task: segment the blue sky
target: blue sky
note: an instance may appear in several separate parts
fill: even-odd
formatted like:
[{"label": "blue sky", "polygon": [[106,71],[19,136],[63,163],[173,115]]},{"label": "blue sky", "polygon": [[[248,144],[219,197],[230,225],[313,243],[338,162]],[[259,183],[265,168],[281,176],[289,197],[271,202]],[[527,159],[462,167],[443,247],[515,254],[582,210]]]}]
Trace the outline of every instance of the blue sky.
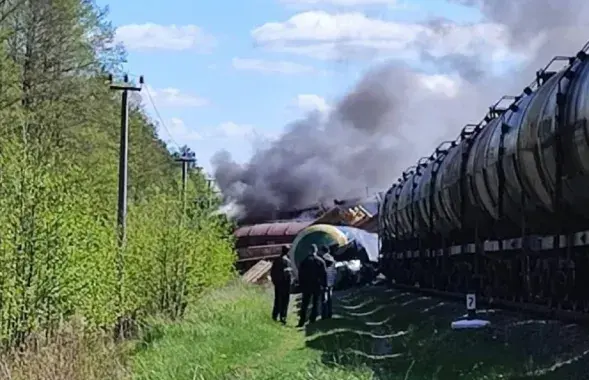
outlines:
[{"label": "blue sky", "polygon": [[[166,128],[160,130],[161,137],[173,146],[187,144],[194,150],[201,164],[210,171],[209,159],[218,149],[227,149],[238,161],[246,161],[252,151],[251,144],[258,138],[276,138],[287,123],[305,114],[307,110],[331,104],[346,92],[375,61],[391,58],[405,59],[417,66],[420,64],[404,45],[416,39],[419,23],[431,17],[450,19],[459,23],[480,21],[480,16],[475,10],[438,0],[417,0],[394,4],[393,0],[287,0],[231,0],[120,0],[114,1],[102,0],[98,4],[110,6],[110,20],[118,29],[117,38],[126,44],[129,55],[128,71],[133,74],[143,74]],[[451,42],[430,41],[434,50],[447,49],[459,46],[461,37],[454,36]],[[341,47],[342,39],[361,50],[348,51]],[[146,102],[147,109],[154,115],[151,103]]]}]

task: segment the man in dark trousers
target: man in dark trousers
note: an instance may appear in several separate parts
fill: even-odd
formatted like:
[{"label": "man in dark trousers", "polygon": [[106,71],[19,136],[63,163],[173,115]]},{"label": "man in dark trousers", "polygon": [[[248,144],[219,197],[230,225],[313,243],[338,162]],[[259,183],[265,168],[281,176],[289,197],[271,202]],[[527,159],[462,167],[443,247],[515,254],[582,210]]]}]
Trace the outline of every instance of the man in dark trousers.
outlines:
[{"label": "man in dark trousers", "polygon": [[332,295],[337,275],[337,270],[335,266],[335,260],[332,255],[331,256],[329,247],[323,245],[322,250],[322,257],[326,265],[326,285],[323,290],[322,305],[322,319],[328,319],[332,317]]},{"label": "man in dark trousers", "polygon": [[277,321],[279,317],[282,324],[286,324],[288,308],[290,299],[290,290],[292,278],[292,269],[290,260],[288,257],[288,247],[283,247],[280,257],[276,258],[273,263],[271,270],[271,277],[274,287],[274,302],[272,314],[272,318]]},{"label": "man in dark trousers", "polygon": [[326,271],[325,262],[319,257],[317,247],[314,243],[311,247],[311,252],[301,263],[299,269],[299,283],[302,294],[302,298],[299,319],[298,327],[302,327],[305,325],[309,303],[311,303],[311,314],[309,318],[310,323],[315,322],[318,315],[318,308],[322,293],[322,289],[326,284]]}]

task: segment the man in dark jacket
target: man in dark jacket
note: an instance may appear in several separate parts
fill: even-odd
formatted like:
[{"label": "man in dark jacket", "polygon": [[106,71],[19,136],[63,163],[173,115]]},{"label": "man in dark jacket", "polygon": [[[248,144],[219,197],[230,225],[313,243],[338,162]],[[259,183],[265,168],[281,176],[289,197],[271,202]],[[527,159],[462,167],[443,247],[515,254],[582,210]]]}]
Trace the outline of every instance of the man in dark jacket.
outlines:
[{"label": "man in dark jacket", "polygon": [[333,290],[335,283],[337,275],[337,270],[335,266],[335,260],[331,254],[329,247],[323,245],[322,250],[322,257],[326,265],[326,285],[323,289],[322,306],[322,319],[328,319],[332,317],[332,298]]},{"label": "man in dark jacket", "polygon": [[288,248],[284,247],[282,249],[281,256],[274,260],[271,270],[271,277],[274,287],[274,302],[272,314],[272,318],[277,321],[279,317],[282,324],[286,324],[288,308],[290,299],[290,290],[292,278],[292,269],[290,260],[288,257]]},{"label": "man in dark jacket", "polygon": [[319,257],[317,247],[314,243],[311,248],[311,252],[301,263],[299,269],[299,283],[302,294],[302,298],[299,319],[298,328],[305,325],[309,303],[311,303],[311,314],[309,318],[310,323],[315,322],[318,315],[318,308],[322,293],[322,289],[326,284],[326,271],[325,262]]}]

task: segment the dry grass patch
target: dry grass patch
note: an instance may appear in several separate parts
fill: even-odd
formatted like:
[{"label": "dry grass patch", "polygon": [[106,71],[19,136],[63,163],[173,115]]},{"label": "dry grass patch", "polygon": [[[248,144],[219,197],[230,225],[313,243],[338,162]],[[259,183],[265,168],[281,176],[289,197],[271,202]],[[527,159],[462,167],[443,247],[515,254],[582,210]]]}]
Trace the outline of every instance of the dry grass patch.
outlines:
[{"label": "dry grass patch", "polygon": [[58,333],[48,342],[45,336],[36,336],[31,338],[20,349],[5,353],[0,358],[0,380],[7,380],[125,380],[130,378],[130,374],[126,369],[126,358],[131,344],[115,344],[112,339],[112,334],[92,332],[84,332],[80,325],[73,323]]}]

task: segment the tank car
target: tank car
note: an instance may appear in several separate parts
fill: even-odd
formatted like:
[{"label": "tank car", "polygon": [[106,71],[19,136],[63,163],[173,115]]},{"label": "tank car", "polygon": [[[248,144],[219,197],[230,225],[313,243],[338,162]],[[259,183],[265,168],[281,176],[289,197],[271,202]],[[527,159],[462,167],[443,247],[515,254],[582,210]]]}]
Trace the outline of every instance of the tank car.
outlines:
[{"label": "tank car", "polygon": [[335,260],[338,273],[335,285],[336,289],[359,283],[372,281],[377,274],[379,249],[378,244],[378,235],[355,227],[324,224],[314,224],[300,231],[290,248],[289,254],[293,267],[293,272],[295,276],[295,282],[298,282],[298,269],[303,260],[312,252],[311,245],[321,246],[326,245],[331,248],[331,253]]},{"label": "tank car", "polygon": [[[380,227],[382,272],[394,283],[453,293],[476,292],[488,301],[532,305],[589,314],[589,294],[583,286],[584,280],[589,274],[588,248],[589,242],[589,127],[589,62],[586,46],[573,57],[555,57],[547,66],[536,73],[536,79],[517,96],[505,96],[495,103],[481,122],[465,126],[456,140],[441,143],[433,154],[418,161],[416,165],[407,169],[386,193],[380,209]],[[563,68],[555,69],[560,61]]]},{"label": "tank car", "polygon": [[282,222],[278,221],[271,223],[260,223],[252,225],[242,225],[234,231],[235,243],[235,250],[237,251],[238,257],[236,264],[237,269],[242,273],[248,270],[261,260],[265,260],[272,259],[279,256],[284,246],[288,247],[292,244],[298,233],[311,224],[311,222],[298,221]]}]

